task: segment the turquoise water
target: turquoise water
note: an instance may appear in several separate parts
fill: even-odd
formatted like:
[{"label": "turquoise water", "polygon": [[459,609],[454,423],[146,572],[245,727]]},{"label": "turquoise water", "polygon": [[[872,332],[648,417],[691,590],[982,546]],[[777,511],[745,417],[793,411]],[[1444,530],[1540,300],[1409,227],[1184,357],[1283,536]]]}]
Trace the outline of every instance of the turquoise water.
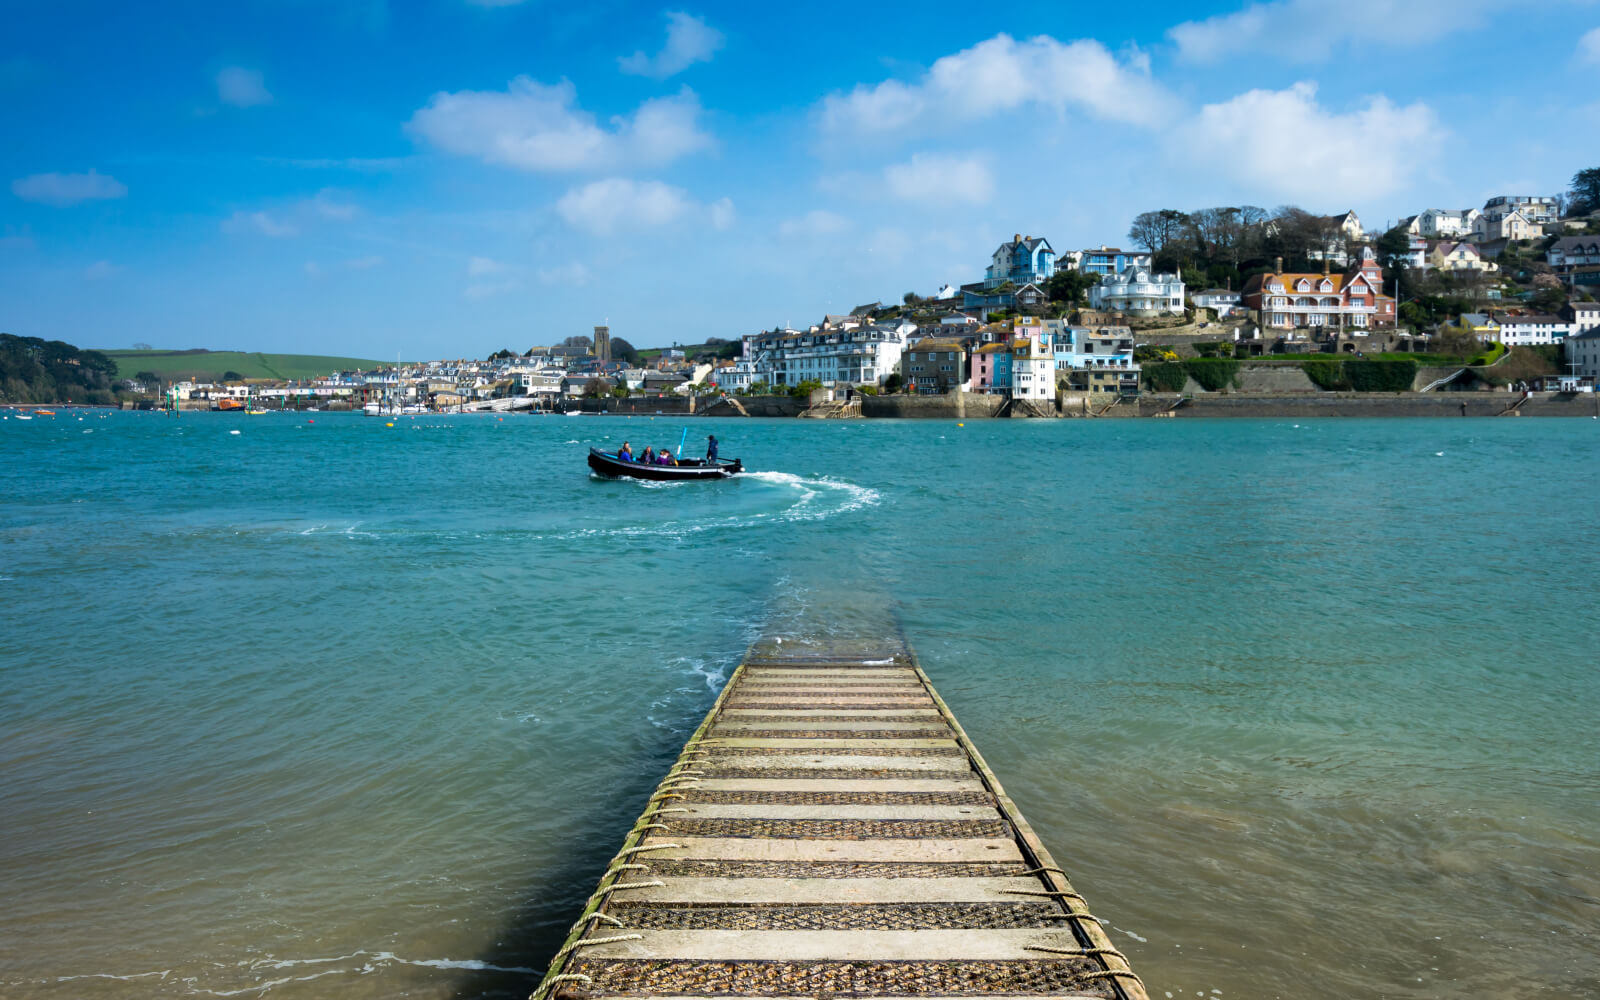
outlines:
[{"label": "turquoise water", "polygon": [[234,996],[283,998],[525,996],[654,784],[751,640],[761,634],[857,634],[902,625],[943,695],[1156,996],[1311,997],[1600,996],[1600,620],[1592,580],[1600,495],[1600,424],[1590,420],[874,422],[696,421],[757,473],[724,483],[650,485],[589,479],[582,463],[588,444],[676,444],[683,425],[670,419],[458,416],[377,420],[341,415],[68,414],[0,425],[0,994],[9,997]]}]

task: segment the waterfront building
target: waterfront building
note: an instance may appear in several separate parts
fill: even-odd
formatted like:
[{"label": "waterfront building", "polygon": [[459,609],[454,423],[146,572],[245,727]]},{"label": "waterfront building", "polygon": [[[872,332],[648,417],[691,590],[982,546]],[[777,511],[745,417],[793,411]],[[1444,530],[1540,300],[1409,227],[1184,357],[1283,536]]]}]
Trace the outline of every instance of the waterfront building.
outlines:
[{"label": "waterfront building", "polygon": [[966,344],[960,340],[951,338],[925,338],[910,345],[904,353],[903,366],[905,379],[919,394],[939,394],[963,389],[968,380]]},{"label": "waterfront building", "polygon": [[1476,245],[1465,242],[1446,242],[1437,243],[1428,254],[1426,260],[1426,267],[1444,272],[1463,273],[1495,273],[1499,271],[1499,265],[1492,261],[1483,260]]},{"label": "waterfront building", "polygon": [[1008,283],[1019,286],[1045,282],[1056,272],[1055,253],[1045,238],[1015,234],[1012,241],[1001,244],[994,252],[982,284],[984,288],[992,288]]},{"label": "waterfront building", "polygon": [[1141,366],[1133,357],[1134,341],[1132,330],[1124,326],[1094,327],[1064,326],[1052,334],[1051,340],[1058,371],[1058,380],[1075,391],[1095,394],[1138,395]]},{"label": "waterfront building", "polygon": [[891,322],[883,324],[824,327],[802,332],[792,330],[754,335],[746,339],[745,355],[752,360],[757,379],[775,386],[792,386],[807,380],[815,380],[826,386],[876,384],[899,366],[909,336],[918,329],[911,322]]},{"label": "waterfront building", "polygon": [[1495,196],[1487,200],[1482,211],[1482,216],[1494,219],[1499,219],[1515,213],[1519,214],[1529,223],[1540,227],[1555,221],[1559,216],[1559,206],[1556,198],[1545,196]]},{"label": "waterfront building", "polygon": [[1359,266],[1344,273],[1330,273],[1329,262],[1325,260],[1323,274],[1282,272],[1282,259],[1278,258],[1274,271],[1248,278],[1242,293],[1242,302],[1245,308],[1258,315],[1258,323],[1266,330],[1301,330],[1332,337],[1348,330],[1359,332],[1378,327],[1392,326],[1395,319],[1395,301],[1382,293],[1383,273],[1371,248],[1364,246]]},{"label": "waterfront building", "polygon": [[1559,317],[1547,315],[1503,316],[1499,321],[1500,332],[1497,339],[1507,346],[1528,346],[1553,344],[1563,342],[1573,331],[1570,323]]},{"label": "waterfront building", "polygon": [[715,382],[718,387],[729,392],[738,392],[747,391],[753,383],[760,379],[755,361],[751,358],[743,357],[718,368],[714,375]]},{"label": "waterfront building", "polygon": [[1592,380],[1600,379],[1600,329],[1596,329],[1569,337],[1564,341],[1563,348],[1570,374],[1580,377],[1586,377]]},{"label": "waterfront building", "polygon": [[1178,315],[1184,311],[1184,283],[1176,273],[1153,273],[1142,266],[1114,274],[1105,274],[1089,291],[1090,307],[1096,310],[1120,312],[1137,316]]},{"label": "waterfront building", "polygon": [[1050,334],[1042,321],[1035,317],[1022,317],[1015,321],[1010,349],[1011,357],[1011,394],[1014,398],[1042,401],[1054,400],[1056,391],[1056,362]]},{"label": "waterfront building", "polygon": [[971,374],[968,386],[969,391],[986,394],[1004,394],[1010,390],[1010,345],[1001,342],[979,344],[970,352],[970,364]]}]

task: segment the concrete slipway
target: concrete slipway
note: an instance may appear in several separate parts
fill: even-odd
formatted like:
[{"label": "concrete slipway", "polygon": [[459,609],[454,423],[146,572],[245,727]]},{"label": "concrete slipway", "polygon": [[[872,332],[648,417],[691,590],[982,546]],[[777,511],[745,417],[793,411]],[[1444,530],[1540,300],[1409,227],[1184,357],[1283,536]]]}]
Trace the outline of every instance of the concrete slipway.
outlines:
[{"label": "concrete slipway", "polygon": [[551,964],[533,1000],[599,1000],[626,997],[685,1000],[704,997],[1093,997],[1146,1000],[1143,985],[1015,807],[902,641],[889,640],[817,642],[769,641],[754,645],[657,789]]}]

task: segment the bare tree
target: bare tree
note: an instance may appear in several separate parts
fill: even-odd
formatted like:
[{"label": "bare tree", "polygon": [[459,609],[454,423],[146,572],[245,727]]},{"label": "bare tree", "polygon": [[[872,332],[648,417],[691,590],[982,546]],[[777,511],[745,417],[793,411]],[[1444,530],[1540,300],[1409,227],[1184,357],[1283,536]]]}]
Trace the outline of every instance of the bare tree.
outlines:
[{"label": "bare tree", "polygon": [[1128,235],[1133,242],[1154,254],[1162,252],[1168,245],[1181,238],[1189,220],[1185,213],[1169,209],[1141,213],[1133,219]]}]

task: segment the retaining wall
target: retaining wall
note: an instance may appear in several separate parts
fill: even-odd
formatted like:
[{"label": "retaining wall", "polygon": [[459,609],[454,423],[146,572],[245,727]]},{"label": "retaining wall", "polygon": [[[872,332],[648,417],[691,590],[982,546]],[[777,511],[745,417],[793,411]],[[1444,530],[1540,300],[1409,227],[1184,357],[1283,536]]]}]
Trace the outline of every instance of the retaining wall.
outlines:
[{"label": "retaining wall", "polygon": [[1005,402],[1003,396],[968,393],[952,393],[945,395],[897,395],[861,396],[863,417],[868,418],[973,419],[992,418]]},{"label": "retaining wall", "polygon": [[[1520,393],[1416,393],[1394,394],[1327,393],[1300,395],[1197,394],[1173,413],[1176,418],[1215,417],[1429,417],[1495,417],[1522,397]],[[1590,417],[1600,415],[1600,394],[1538,394],[1518,408],[1524,416]],[[1169,407],[1174,397],[1169,394],[1142,397],[1139,406],[1140,415],[1149,416]]]}]

